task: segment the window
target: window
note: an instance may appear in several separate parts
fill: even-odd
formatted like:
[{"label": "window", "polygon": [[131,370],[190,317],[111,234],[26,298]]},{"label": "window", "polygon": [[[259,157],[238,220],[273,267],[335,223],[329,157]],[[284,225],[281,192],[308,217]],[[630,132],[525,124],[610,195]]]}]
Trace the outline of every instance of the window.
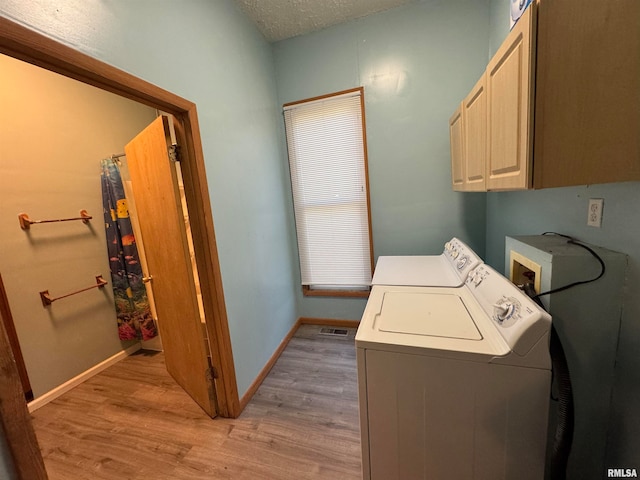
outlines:
[{"label": "window", "polygon": [[363,88],[346,91],[284,105],[284,112],[302,282],[304,293],[310,295],[367,295],[370,286],[373,262],[370,223]]}]

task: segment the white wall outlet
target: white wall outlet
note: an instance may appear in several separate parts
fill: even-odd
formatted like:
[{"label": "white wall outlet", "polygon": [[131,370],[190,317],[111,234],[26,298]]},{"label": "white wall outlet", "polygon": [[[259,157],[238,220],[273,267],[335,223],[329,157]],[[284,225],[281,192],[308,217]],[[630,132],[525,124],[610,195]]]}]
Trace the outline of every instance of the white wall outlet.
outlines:
[{"label": "white wall outlet", "polygon": [[604,200],[600,198],[598,199],[591,199],[589,200],[587,225],[595,227],[600,228],[602,223],[603,207]]}]

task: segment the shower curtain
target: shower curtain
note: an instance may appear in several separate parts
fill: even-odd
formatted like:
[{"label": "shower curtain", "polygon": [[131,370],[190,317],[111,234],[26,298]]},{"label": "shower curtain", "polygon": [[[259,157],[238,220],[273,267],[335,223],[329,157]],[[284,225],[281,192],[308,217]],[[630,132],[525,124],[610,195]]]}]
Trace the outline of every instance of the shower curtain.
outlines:
[{"label": "shower curtain", "polygon": [[129,214],[120,172],[117,165],[113,159],[108,158],[101,161],[102,170],[101,175],[104,220],[105,224],[108,254],[117,318],[119,336],[120,340],[131,340],[136,339],[149,340],[157,335],[157,327],[151,313],[145,286],[142,280],[143,275]]}]

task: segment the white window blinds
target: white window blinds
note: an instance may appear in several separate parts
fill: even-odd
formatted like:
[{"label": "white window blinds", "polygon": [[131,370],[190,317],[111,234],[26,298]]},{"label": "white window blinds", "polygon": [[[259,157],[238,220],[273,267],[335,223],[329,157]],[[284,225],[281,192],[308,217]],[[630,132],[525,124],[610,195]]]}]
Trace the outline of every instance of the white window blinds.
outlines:
[{"label": "white window blinds", "polygon": [[369,286],[371,281],[371,251],[365,152],[362,111],[362,97],[359,89],[348,93],[286,106],[284,112],[301,271],[303,285],[325,288],[356,288]]}]

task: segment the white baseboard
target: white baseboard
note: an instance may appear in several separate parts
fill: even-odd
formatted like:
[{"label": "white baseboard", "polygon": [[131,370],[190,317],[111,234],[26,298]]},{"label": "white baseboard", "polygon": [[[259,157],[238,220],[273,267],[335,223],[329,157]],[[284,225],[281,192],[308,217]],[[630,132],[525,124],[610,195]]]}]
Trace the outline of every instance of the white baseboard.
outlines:
[{"label": "white baseboard", "polygon": [[142,344],[138,343],[118,353],[89,369],[50,391],[29,402],[27,406],[30,413],[52,401],[92,377],[109,367],[122,360],[140,349]]}]

